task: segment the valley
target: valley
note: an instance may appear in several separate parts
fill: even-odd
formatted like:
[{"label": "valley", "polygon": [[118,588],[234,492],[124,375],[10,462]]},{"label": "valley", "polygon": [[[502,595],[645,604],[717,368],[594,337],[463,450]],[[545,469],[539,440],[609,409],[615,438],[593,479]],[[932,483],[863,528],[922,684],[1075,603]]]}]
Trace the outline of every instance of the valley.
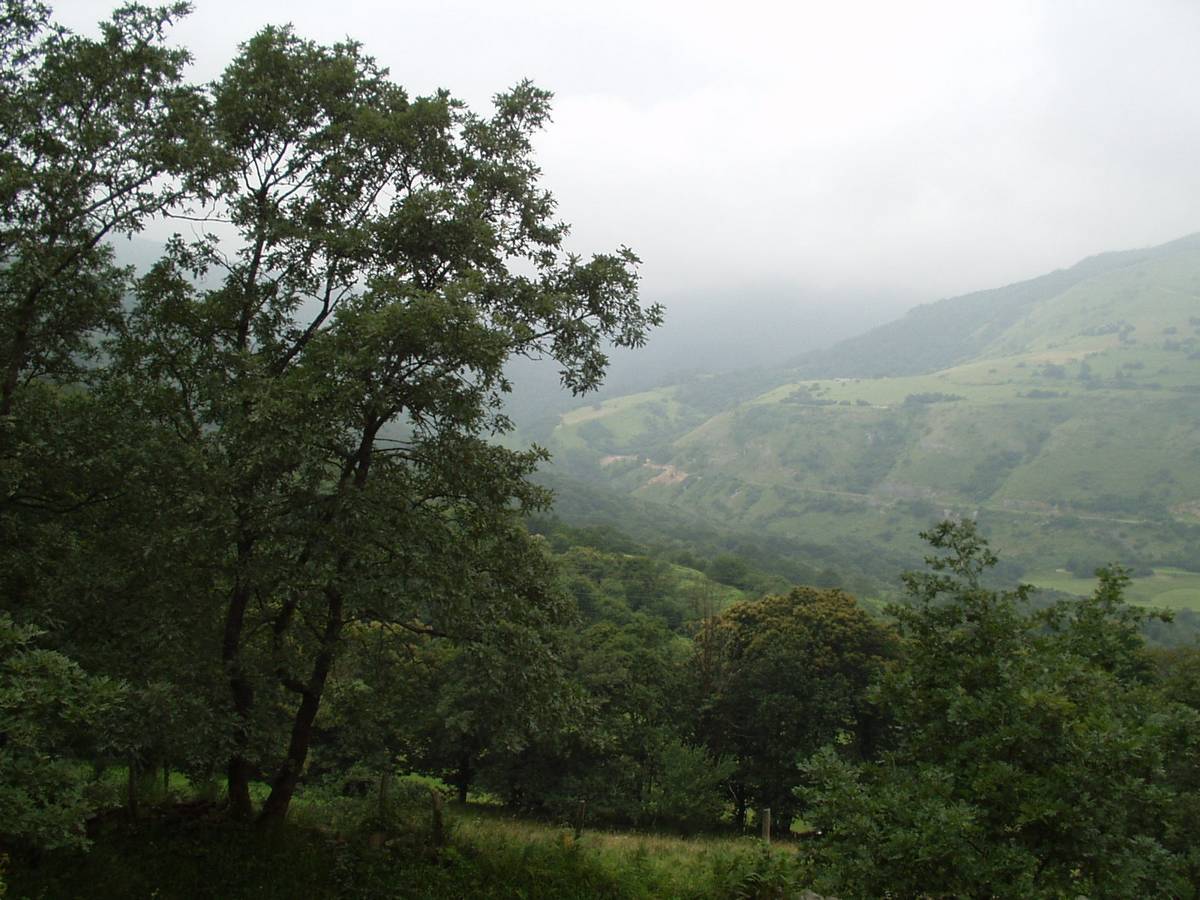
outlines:
[{"label": "valley", "polygon": [[[916,567],[922,558],[918,533],[940,517],[971,517],[988,534],[1000,556],[1045,587],[1073,592],[1078,588],[1048,574],[1062,568],[1088,575],[1097,566],[1114,561],[1134,568],[1137,600],[1200,610],[1200,581],[1156,578],[1148,573],[1200,569],[1200,238],[1195,235],[1158,248],[1102,255],[1032,281],[919,307],[901,319],[777,368],[687,378],[679,383],[581,405],[564,413],[541,439],[554,455],[554,473],[622,496],[688,513],[722,528],[797,540],[819,564],[823,548],[857,547],[855,554]],[[877,568],[874,591],[885,597],[895,584],[895,572]]]}]

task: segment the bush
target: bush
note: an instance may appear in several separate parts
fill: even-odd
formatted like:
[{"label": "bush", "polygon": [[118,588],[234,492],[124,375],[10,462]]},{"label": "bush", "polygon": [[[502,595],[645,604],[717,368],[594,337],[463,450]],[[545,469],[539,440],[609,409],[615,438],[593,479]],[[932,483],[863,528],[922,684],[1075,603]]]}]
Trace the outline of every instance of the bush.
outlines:
[{"label": "bush", "polygon": [[[354,766],[350,770],[305,786],[297,801],[298,822],[306,824],[319,824],[356,841],[365,841],[376,835],[412,846],[443,845],[453,829],[452,816],[446,815],[445,804],[453,795],[454,789],[437,779],[415,774],[408,774],[395,778],[363,766]],[[440,799],[441,815],[434,818],[435,794]]]},{"label": "bush", "polygon": [[0,837],[40,849],[87,846],[82,822],[95,808],[87,788],[87,768],[74,763],[69,757],[88,733],[100,732],[122,700],[124,688],[114,681],[89,677],[79,666],[63,654],[36,646],[42,632],[34,627],[18,625],[7,613],[0,612],[0,774]]},{"label": "bush", "polygon": [[718,822],[726,804],[723,794],[723,785],[736,769],[735,761],[722,757],[714,758],[702,748],[689,745],[677,740],[670,740],[663,748],[659,756],[660,772],[658,781],[651,789],[648,807],[652,823],[672,826],[688,833],[713,828]]}]

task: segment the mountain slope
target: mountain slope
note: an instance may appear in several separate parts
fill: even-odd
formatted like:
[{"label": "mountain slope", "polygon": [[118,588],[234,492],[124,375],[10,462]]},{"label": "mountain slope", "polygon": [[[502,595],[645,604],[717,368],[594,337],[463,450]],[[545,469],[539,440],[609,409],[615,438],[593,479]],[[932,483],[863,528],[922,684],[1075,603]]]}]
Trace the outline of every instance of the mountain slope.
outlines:
[{"label": "mountain slope", "polygon": [[809,353],[794,360],[790,367],[801,377],[875,377],[917,374],[947,368],[979,356],[1035,308],[1081,284],[1150,262],[1200,249],[1200,233],[1158,247],[1102,254],[1085,259],[1072,267],[1001,288],[981,291],[920,306],[901,318],[822,350]]},{"label": "mountain slope", "polygon": [[1022,284],[933,304],[785,371],[753,397],[733,396],[716,409],[721,379],[700,379],[577,409],[562,416],[549,438],[561,471],[653,503],[665,504],[728,526],[830,547],[830,555],[850,545],[919,563],[918,531],[944,513],[973,515],[985,523],[1000,551],[1034,574],[1110,561],[1200,569],[1200,235],[1154,249],[1108,254]]}]

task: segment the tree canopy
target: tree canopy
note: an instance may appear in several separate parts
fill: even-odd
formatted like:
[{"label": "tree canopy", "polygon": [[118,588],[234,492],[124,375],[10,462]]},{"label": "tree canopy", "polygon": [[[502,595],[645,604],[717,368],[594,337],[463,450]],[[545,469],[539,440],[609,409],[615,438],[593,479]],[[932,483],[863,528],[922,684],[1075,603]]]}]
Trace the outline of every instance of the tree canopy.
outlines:
[{"label": "tree canopy", "polygon": [[793,795],[797,757],[810,754],[828,742],[837,741],[858,751],[869,748],[876,716],[866,691],[893,650],[889,630],[859,607],[852,597],[836,589],[797,588],[789,593],[736,603],[706,621],[696,637],[693,667],[698,695],[698,733],[713,753],[738,760],[731,784],[739,818],[753,805],[767,806],[785,829],[800,808]]},{"label": "tree canopy", "polygon": [[[261,816],[281,819],[304,769],[324,689],[353,629],[366,623],[402,641],[432,636],[505,646],[532,665],[550,653],[547,628],[564,610],[543,550],[521,526],[518,515],[547,501],[526,479],[546,454],[502,448],[493,438],[511,427],[502,412],[505,363],[514,356],[552,357],[571,391],[590,391],[603,377],[606,345],[638,346],[662,314],[638,303],[637,257],[626,247],[584,259],[570,252],[532,153],[532,136],[548,122],[551,95],[527,82],[496,96],[490,115],[476,114],[445,91],[413,98],[352,41],[325,47],[273,26],[249,38],[215,84],[198,88],[183,81],[187,53],[167,45],[168,26],[187,8],[121,8],[93,41],[57,28],[40,5],[16,1],[4,7],[3,226],[0,253],[0,423],[4,436],[5,597],[27,616],[56,621],[60,647],[97,672],[112,672],[144,687],[161,675],[179,700],[202,711],[208,766],[224,757],[232,808],[249,817],[251,774],[268,773],[272,787]],[[119,268],[107,240],[166,216],[189,222],[148,273]]]},{"label": "tree canopy", "polygon": [[815,853],[831,889],[851,895],[1013,896],[1189,896],[1196,879],[1189,831],[1194,785],[1175,760],[1182,748],[1194,746],[1200,724],[1193,710],[1164,700],[1145,680],[1144,651],[1131,624],[1149,614],[1124,605],[1122,573],[1103,571],[1094,597],[1040,612],[1029,607],[1027,586],[1004,592],[986,586],[984,576],[996,559],[970,522],[945,522],[925,536],[940,553],[929,557],[930,571],[906,576],[911,602],[891,609],[904,642],[900,659],[878,682],[878,699],[890,718],[886,742],[878,758],[863,762],[846,760],[827,747],[803,766],[808,785],[800,789],[809,820],[824,833]]}]

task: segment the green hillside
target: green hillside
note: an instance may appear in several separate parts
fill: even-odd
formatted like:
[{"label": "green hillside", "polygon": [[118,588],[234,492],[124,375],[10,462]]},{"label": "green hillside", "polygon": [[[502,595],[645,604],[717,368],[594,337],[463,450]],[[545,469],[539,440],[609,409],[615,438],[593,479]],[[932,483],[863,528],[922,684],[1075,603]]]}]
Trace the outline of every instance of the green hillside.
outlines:
[{"label": "green hillside", "polygon": [[[700,380],[578,408],[561,417],[548,442],[561,471],[653,504],[664,504],[729,528],[796,540],[844,558],[847,545],[918,564],[918,531],[945,514],[974,516],[984,525],[1001,554],[1031,573],[1117,561],[1143,568],[1200,570],[1200,235],[1156,248],[1101,256],[1033,281],[925,306],[898,321],[776,373],[756,396],[714,404],[720,379]],[[1170,590],[1171,605],[1200,608],[1200,589],[1159,578],[1135,594],[1145,601]]]},{"label": "green hillside", "polygon": [[1075,286],[1101,283],[1110,275],[1136,270],[1141,264],[1176,259],[1200,248],[1200,233],[1158,247],[1101,254],[1084,260],[1069,268],[1001,288],[981,291],[920,306],[901,318],[823,350],[809,353],[797,359],[792,367],[804,377],[874,377],[917,374],[952,367],[978,357],[987,357],[989,348],[1036,309],[1056,304],[1057,298]]}]

